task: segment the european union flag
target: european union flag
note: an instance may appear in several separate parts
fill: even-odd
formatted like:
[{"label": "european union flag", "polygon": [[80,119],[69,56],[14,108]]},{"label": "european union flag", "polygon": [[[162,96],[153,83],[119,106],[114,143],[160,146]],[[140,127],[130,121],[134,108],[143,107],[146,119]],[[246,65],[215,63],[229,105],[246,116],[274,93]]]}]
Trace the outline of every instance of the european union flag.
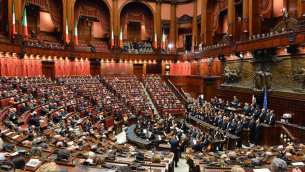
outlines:
[{"label": "european union flag", "polygon": [[264,99],[263,108],[266,109],[267,109],[267,92],[265,88]]}]

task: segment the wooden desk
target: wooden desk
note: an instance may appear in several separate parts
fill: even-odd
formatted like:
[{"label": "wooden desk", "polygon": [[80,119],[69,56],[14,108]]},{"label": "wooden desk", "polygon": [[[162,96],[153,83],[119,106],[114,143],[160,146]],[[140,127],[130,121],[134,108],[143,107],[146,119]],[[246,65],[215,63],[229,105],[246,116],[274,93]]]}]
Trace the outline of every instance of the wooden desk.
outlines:
[{"label": "wooden desk", "polygon": [[117,121],[119,122],[115,122],[114,127],[115,125],[115,134],[117,135],[122,132],[122,127],[123,121]]},{"label": "wooden desk", "polygon": [[[205,132],[211,133],[216,127],[210,124],[203,121],[192,116],[189,116],[190,122],[193,126],[197,126],[197,127],[202,129],[206,131]],[[228,147],[227,149],[231,150],[235,149],[237,141],[241,138],[235,135],[231,134],[228,132],[221,130],[219,130],[225,133],[228,139]]]}]

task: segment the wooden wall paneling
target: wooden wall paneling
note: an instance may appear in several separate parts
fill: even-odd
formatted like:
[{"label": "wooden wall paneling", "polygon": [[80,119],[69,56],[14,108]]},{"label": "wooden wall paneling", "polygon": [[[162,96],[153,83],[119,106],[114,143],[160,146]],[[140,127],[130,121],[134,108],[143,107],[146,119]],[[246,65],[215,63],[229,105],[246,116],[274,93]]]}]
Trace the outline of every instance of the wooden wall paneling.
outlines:
[{"label": "wooden wall paneling", "polygon": [[197,71],[198,67],[198,63],[196,62],[192,62],[191,65],[191,75],[197,75],[198,73],[198,69]]}]

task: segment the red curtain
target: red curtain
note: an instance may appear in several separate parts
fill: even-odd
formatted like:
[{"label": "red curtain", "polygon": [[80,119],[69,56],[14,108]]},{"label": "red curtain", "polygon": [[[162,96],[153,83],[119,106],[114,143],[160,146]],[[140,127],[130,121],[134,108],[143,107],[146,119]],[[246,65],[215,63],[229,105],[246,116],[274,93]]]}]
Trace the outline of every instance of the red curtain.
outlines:
[{"label": "red curtain", "polygon": [[19,59],[15,57],[14,58],[8,57],[1,57],[0,64],[1,62],[1,72],[0,70],[1,76],[35,76],[42,75],[42,65],[41,60],[37,59]]},{"label": "red curtain", "polygon": [[77,76],[86,75],[90,75],[90,62],[88,61],[76,61],[70,62],[72,61],[58,60],[60,61],[55,61],[55,76]]},{"label": "red curtain", "polygon": [[191,64],[187,62],[183,62],[185,63],[171,63],[170,66],[170,75],[191,75]]}]

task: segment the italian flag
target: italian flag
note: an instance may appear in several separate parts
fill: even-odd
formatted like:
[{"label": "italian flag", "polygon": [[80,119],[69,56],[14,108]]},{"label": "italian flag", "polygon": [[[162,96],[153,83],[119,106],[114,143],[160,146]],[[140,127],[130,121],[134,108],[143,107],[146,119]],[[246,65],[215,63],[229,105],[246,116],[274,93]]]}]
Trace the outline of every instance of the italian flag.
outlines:
[{"label": "italian flag", "polygon": [[155,39],[154,43],[155,51],[157,48],[157,33],[155,28],[155,37],[154,41]]},{"label": "italian flag", "polygon": [[164,31],[163,29],[162,40],[162,46],[165,51],[165,36]]},{"label": "italian flag", "polygon": [[114,36],[113,27],[112,27],[111,40],[111,47],[113,50],[114,46]]},{"label": "italian flag", "polygon": [[123,43],[122,32],[122,28],[121,26],[120,35],[120,48],[123,48]]},{"label": "italian flag", "polygon": [[78,45],[78,33],[77,26],[77,22],[75,22],[74,35],[74,42],[77,47]]},{"label": "italian flag", "polygon": [[12,21],[12,38],[14,39],[15,34],[16,32],[15,19],[15,12],[14,5],[13,3],[13,8]]},{"label": "italian flag", "polygon": [[28,38],[28,33],[27,20],[26,13],[26,9],[25,7],[24,11],[22,24],[23,28],[23,34],[26,41]]},{"label": "italian flag", "polygon": [[66,18],[66,34],[65,39],[67,40],[65,40],[68,45],[69,43],[69,39],[68,26],[68,22]]}]

